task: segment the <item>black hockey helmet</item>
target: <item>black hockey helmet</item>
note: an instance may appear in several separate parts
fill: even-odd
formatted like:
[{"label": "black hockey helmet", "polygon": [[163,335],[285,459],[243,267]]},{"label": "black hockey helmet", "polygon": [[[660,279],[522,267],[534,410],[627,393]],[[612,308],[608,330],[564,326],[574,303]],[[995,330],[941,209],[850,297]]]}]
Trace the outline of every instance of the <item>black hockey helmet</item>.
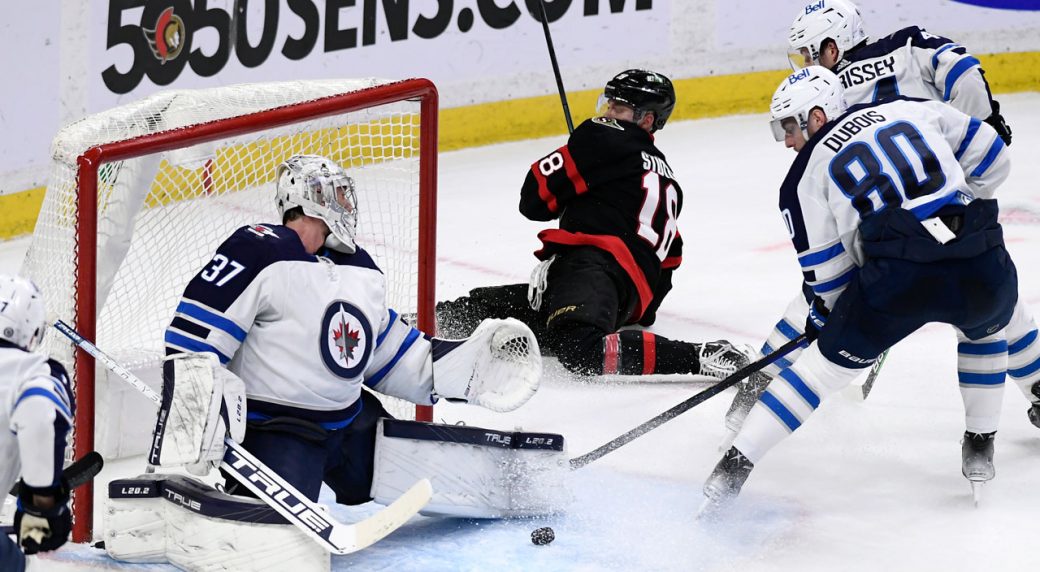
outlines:
[{"label": "black hockey helmet", "polygon": [[636,69],[622,71],[607,83],[604,90],[604,97],[632,107],[639,113],[652,112],[656,116],[651,131],[656,131],[663,128],[673,109],[676,101],[676,96],[672,83],[666,76],[652,71]]}]

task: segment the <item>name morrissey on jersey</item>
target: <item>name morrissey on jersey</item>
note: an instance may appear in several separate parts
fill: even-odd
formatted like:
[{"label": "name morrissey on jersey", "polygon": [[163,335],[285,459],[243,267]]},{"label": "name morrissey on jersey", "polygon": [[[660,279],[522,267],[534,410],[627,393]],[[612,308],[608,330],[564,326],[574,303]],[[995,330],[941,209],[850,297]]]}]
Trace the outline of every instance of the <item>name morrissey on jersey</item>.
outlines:
[{"label": "name morrissey on jersey", "polygon": [[865,128],[875,124],[885,122],[886,118],[879,111],[871,109],[851,116],[839,126],[834,128],[823,141],[825,146],[835,152],[838,152],[846,142]]},{"label": "name morrissey on jersey", "polygon": [[890,56],[880,60],[870,61],[852,65],[839,72],[839,77],[844,88],[848,88],[878,79],[895,73],[895,56]]},{"label": "name morrissey on jersey", "polygon": [[671,169],[664,159],[652,155],[644,151],[641,154],[643,162],[643,167],[645,170],[652,171],[664,177],[674,180],[675,178]]}]

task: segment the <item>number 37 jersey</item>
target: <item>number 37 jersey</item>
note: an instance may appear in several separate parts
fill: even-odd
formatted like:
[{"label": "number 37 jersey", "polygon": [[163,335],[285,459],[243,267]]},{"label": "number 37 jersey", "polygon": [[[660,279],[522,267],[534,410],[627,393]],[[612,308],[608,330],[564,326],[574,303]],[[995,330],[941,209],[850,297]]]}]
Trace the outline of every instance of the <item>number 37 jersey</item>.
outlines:
[{"label": "number 37 jersey", "polygon": [[610,253],[630,278],[641,299],[637,314],[641,315],[653,299],[661,271],[676,268],[681,261],[681,242],[676,223],[683,204],[682,192],[663,154],[654,144],[653,136],[634,123],[595,117],[582,123],[575,129],[566,145],[539,159],[532,164],[522,188],[519,209],[530,220],[545,221],[559,219],[559,229],[544,230],[538,235],[545,247],[535,254],[544,259],[563,249],[575,246],[592,246]]},{"label": "number 37 jersey", "polygon": [[829,122],[807,142],[798,155],[782,185],[779,206],[795,246],[806,283],[831,306],[861,262],[857,230],[863,219],[885,208],[909,209],[919,221],[932,217],[978,198],[992,198],[997,186],[1007,177],[1010,167],[1003,141],[990,126],[939,102],[900,98],[884,103],[852,106],[843,116]]}]

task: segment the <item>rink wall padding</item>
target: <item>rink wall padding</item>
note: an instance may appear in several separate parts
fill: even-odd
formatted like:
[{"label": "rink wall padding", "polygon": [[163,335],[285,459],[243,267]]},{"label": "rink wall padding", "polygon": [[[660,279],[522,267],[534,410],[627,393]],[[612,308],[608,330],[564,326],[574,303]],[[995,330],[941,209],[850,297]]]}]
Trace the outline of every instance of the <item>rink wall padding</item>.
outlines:
[{"label": "rink wall padding", "polygon": [[[439,150],[449,151],[485,145],[566,134],[566,127],[558,94],[441,109]],[[678,102],[670,121],[766,112],[775,87],[788,72],[783,70],[769,71],[679,79],[675,81]],[[1040,52],[1019,52],[984,55],[980,59],[994,94],[1040,91]],[[26,191],[0,196],[0,241],[32,233],[43,198],[45,188],[37,187]],[[589,117],[594,109],[600,89],[568,92],[568,101],[575,124]],[[518,166],[525,165],[530,157],[517,157]]]}]

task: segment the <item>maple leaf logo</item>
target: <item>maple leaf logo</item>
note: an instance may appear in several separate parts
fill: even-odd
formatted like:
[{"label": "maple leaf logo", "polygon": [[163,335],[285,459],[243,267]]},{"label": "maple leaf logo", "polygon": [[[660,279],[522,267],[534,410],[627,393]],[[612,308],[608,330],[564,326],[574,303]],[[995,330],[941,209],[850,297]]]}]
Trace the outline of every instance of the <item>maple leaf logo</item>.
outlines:
[{"label": "maple leaf logo", "polygon": [[350,330],[342,314],[339,327],[333,331],[334,342],[336,346],[340,351],[340,358],[349,360],[354,358],[354,350],[359,346],[360,330]]}]

